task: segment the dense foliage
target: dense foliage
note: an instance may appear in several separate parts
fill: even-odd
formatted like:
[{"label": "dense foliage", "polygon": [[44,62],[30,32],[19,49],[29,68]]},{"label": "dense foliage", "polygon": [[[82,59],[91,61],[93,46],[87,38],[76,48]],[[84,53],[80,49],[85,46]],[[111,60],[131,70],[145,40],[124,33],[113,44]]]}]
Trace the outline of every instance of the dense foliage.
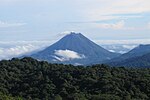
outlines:
[{"label": "dense foliage", "polygon": [[19,100],[23,99],[46,100],[132,100],[130,99],[139,100],[143,99],[150,100],[150,69],[147,68],[143,69],[128,68],[120,67],[111,67],[104,65],[95,65],[87,67],[58,64],[50,64],[44,61],[38,61],[34,59],[30,58],[26,58],[20,59],[13,58],[12,60],[6,60],[0,61],[0,97],[3,98],[15,98]]}]

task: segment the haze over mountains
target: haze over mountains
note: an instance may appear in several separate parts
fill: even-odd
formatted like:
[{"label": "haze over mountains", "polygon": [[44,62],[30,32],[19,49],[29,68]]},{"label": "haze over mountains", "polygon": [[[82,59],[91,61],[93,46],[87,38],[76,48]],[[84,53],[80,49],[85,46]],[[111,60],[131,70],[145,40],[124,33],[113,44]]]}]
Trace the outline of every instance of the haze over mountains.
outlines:
[{"label": "haze over mountains", "polygon": [[122,44],[124,43],[120,44],[116,44],[119,43],[121,42],[119,41],[115,44],[113,44],[110,42],[109,44],[105,44],[101,43],[99,45],[108,50],[111,52],[119,53],[123,54],[128,52],[139,45],[138,43],[136,44],[131,44],[133,43],[129,44]]},{"label": "haze over mountains", "polygon": [[122,54],[122,55],[118,57],[108,61],[107,64],[115,66],[123,66],[130,67],[134,66],[139,67],[150,67],[150,45],[139,45],[139,46],[124,54]]},{"label": "haze over mountains", "polygon": [[113,62],[109,63],[108,64],[112,66],[118,66],[131,67],[144,67],[149,68],[150,66],[150,53],[146,53],[148,54],[145,54],[141,56],[130,58],[120,61]]},{"label": "haze over mountains", "polygon": [[136,47],[130,51],[126,53],[121,55],[121,56],[117,58],[112,60],[113,61],[118,61],[130,58],[134,57],[138,57],[148,53],[150,53],[150,45],[140,45]]}]

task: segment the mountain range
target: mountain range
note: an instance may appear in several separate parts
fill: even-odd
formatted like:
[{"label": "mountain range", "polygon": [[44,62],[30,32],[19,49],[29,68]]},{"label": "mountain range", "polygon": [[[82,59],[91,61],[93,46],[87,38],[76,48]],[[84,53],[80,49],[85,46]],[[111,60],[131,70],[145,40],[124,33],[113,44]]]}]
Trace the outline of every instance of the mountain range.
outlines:
[{"label": "mountain range", "polygon": [[140,46],[136,47],[130,51],[124,54],[123,54],[120,56],[116,58],[110,60],[105,63],[113,66],[121,66],[132,67],[136,66],[134,67],[150,67],[150,45],[138,45]]},{"label": "mountain range", "polygon": [[140,67],[149,68],[150,66],[150,53],[146,54],[144,54],[144,55],[132,58],[124,59],[126,60],[119,61],[108,63],[106,64],[113,66],[118,66],[131,67]]},{"label": "mountain range", "polygon": [[120,56],[116,58],[111,60],[112,61],[121,61],[129,58],[138,57],[148,53],[150,53],[150,45],[140,45],[134,48],[128,52],[124,54],[123,54]]},{"label": "mountain range", "polygon": [[51,63],[74,64],[72,65],[83,65],[102,64],[102,63],[107,64],[113,66],[117,66],[136,67],[149,67],[150,65],[150,45],[140,45],[138,46],[126,53],[122,54],[111,52],[107,50],[93,42],[89,39],[80,33],[70,32],[72,33],[68,34],[55,43],[43,50],[31,55],[30,57],[37,58],[35,59],[47,61]]}]

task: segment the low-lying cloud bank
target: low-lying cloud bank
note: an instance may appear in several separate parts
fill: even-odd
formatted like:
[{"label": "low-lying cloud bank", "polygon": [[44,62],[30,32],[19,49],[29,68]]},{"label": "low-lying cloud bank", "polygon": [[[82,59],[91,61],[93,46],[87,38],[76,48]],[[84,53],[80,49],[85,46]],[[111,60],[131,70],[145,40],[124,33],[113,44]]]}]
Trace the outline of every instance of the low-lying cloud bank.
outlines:
[{"label": "low-lying cloud bank", "polygon": [[[54,40],[52,41],[0,41],[0,60],[5,59],[10,59],[14,57],[19,57],[23,55],[29,55],[29,54],[37,52],[49,46],[55,42]],[[96,40],[95,43],[99,44],[106,49],[112,52],[125,53],[137,46],[139,44],[150,44],[150,40],[148,39],[141,39],[137,40]],[[78,53],[70,50],[56,50],[55,53],[55,59],[60,61],[64,61],[70,59],[79,59],[84,58],[84,55]]]},{"label": "low-lying cloud bank", "polygon": [[105,45],[103,44],[108,45],[113,44],[111,45],[116,44],[122,44],[120,45],[125,44],[129,44],[127,45],[134,44],[150,44],[150,39],[129,39],[125,40],[94,40],[95,43]]},{"label": "low-lying cloud bank", "polygon": [[33,45],[29,44],[27,45],[18,46],[7,48],[0,48],[0,60],[3,59],[8,59],[12,57],[17,57],[22,55],[25,54],[29,53],[39,48]]},{"label": "low-lying cloud bank", "polygon": [[34,52],[36,52],[43,49],[51,44],[50,41],[0,41],[0,60],[5,59],[10,59],[14,57],[19,57],[24,55],[28,55]]},{"label": "low-lying cloud bank", "polygon": [[114,45],[101,45],[102,47],[110,51],[110,52],[114,52],[121,53],[121,54],[125,53],[129,51],[139,45],[137,44],[119,44],[121,45],[117,44],[112,44]]},{"label": "low-lying cloud bank", "polygon": [[55,60],[57,60],[63,62],[63,61],[67,61],[75,59],[82,59],[86,57],[82,54],[80,54],[74,51],[68,50],[55,50],[55,54],[54,52],[55,56],[54,55]]},{"label": "low-lying cloud bank", "polygon": [[12,23],[4,22],[0,20],[0,28],[4,28],[13,27],[17,27],[26,25],[26,23]]}]

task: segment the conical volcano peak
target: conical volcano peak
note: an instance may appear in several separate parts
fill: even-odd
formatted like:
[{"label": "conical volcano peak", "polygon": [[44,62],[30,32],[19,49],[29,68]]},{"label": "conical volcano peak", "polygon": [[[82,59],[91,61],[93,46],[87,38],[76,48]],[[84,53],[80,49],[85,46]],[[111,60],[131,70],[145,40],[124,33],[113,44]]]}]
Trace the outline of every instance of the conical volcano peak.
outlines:
[{"label": "conical volcano peak", "polygon": [[79,34],[77,32],[71,31],[70,34]]},{"label": "conical volcano peak", "polygon": [[81,35],[83,34],[79,33],[73,31],[68,34],[69,35]]},{"label": "conical volcano peak", "polygon": [[48,61],[52,63],[56,63],[73,64],[79,63],[82,64],[90,64],[94,62],[101,61],[113,58],[117,56],[118,56],[118,54],[112,53],[93,42],[89,39],[80,33],[72,32],[69,33],[71,34],[68,34],[55,43],[45,49],[44,50],[37,53],[31,56],[40,60],[44,60]]},{"label": "conical volcano peak", "polygon": [[71,41],[74,39],[77,39],[76,42],[80,40],[78,39],[82,40],[86,38],[85,36],[80,33],[74,32],[70,32],[70,33],[63,37],[62,39],[65,39]]}]

